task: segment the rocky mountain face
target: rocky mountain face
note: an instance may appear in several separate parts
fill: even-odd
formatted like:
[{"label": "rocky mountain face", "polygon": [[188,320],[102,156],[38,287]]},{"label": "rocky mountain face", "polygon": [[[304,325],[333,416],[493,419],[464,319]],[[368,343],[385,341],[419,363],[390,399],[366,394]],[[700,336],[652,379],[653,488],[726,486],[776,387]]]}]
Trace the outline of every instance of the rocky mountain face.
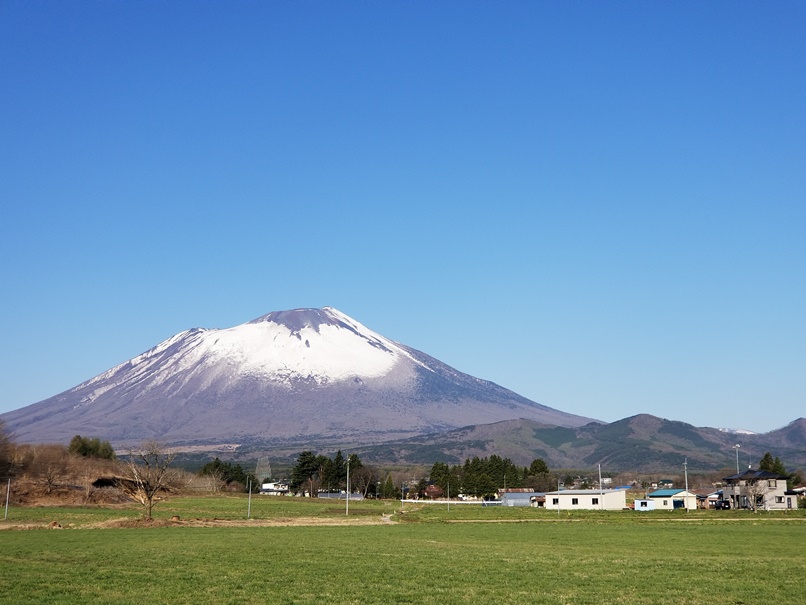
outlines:
[{"label": "rocky mountain face", "polygon": [[19,442],[67,442],[75,434],[101,437],[118,446],[138,444],[147,439],[186,445],[236,444],[267,445],[354,442],[369,443],[444,431],[463,426],[523,418],[548,425],[579,427],[592,421],[533,402],[491,382],[469,376],[421,352],[381,336],[332,307],[274,312],[229,329],[192,329],[173,336],[148,351],[56,396],[1,416]]}]

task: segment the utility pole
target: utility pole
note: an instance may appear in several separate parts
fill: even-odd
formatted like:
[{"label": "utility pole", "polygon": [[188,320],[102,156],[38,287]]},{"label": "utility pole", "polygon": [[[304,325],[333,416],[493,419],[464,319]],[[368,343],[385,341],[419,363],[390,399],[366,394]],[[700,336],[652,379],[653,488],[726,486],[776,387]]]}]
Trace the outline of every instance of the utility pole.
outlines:
[{"label": "utility pole", "polygon": [[603,509],[603,488],[601,470],[601,464],[599,464],[598,467],[599,477],[600,499],[600,509]]},{"label": "utility pole", "polygon": [[247,518],[250,519],[251,517],[251,503],[252,487],[251,478],[252,477],[248,478],[248,503]]},{"label": "utility pole", "polygon": [[684,500],[686,512],[688,512],[688,508],[687,504],[688,498],[688,490],[687,467],[687,458],[685,458],[684,461],[684,465],[685,485],[685,489],[686,495],[684,496]]},{"label": "utility pole", "polygon": [[347,472],[346,483],[347,487],[346,498],[346,516],[350,515],[349,514],[349,510],[350,488],[350,455],[348,455],[346,460],[347,468]]}]

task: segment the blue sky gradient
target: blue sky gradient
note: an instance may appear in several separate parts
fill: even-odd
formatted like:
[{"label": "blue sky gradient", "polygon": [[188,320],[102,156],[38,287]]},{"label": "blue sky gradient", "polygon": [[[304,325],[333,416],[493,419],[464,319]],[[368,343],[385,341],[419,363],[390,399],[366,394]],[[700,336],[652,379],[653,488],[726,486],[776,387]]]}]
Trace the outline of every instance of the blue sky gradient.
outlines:
[{"label": "blue sky gradient", "polygon": [[385,2],[20,2],[0,1],[0,248],[1,412],[25,406],[74,386],[189,327],[230,327],[274,310],[332,305],[381,334],[554,408],[610,421],[644,412],[699,425],[770,431],[806,414],[806,4],[801,3]]}]

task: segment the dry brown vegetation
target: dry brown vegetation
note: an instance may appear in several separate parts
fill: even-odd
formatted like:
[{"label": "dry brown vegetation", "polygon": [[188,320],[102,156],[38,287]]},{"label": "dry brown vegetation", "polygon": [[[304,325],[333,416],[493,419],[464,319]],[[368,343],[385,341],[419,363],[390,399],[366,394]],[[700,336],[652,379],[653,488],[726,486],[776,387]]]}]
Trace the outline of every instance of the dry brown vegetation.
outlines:
[{"label": "dry brown vegetation", "polygon": [[47,444],[49,445],[12,445],[10,449],[11,471],[14,477],[13,503],[35,505],[107,503],[119,501],[119,495],[108,489],[98,489],[93,484],[99,476],[112,473],[117,465],[116,461],[78,456],[69,453],[64,445]]},{"label": "dry brown vegetation", "polygon": [[[104,504],[119,504],[131,502],[132,495],[115,482],[132,474],[132,464],[125,461],[78,455],[70,452],[66,446],[57,444],[32,445],[7,442],[4,447],[7,475],[13,478],[10,499],[11,505],[34,506],[77,506]],[[179,485],[186,481],[188,474],[183,471],[170,469],[172,482]]]}]

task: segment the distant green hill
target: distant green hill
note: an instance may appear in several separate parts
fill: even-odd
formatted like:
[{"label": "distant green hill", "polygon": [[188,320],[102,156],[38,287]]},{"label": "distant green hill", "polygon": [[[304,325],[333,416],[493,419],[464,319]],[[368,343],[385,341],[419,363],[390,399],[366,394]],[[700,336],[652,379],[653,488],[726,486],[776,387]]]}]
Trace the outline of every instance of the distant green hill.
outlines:
[{"label": "distant green hill", "polygon": [[765,434],[738,434],[711,428],[700,428],[681,422],[667,420],[649,415],[638,415],[607,424],[592,423],[578,428],[547,426],[528,420],[512,420],[491,424],[470,426],[442,433],[389,442],[373,446],[355,448],[361,459],[379,464],[428,464],[438,461],[456,464],[474,456],[488,456],[493,453],[509,458],[519,465],[527,465],[535,458],[542,458],[553,468],[590,468],[600,464],[612,471],[656,472],[678,470],[686,458],[690,468],[711,472],[736,464],[734,444],[741,444],[741,466],[755,465],[767,450],[784,460],[788,469],[806,468],[806,419],[800,418],[784,428]]}]

